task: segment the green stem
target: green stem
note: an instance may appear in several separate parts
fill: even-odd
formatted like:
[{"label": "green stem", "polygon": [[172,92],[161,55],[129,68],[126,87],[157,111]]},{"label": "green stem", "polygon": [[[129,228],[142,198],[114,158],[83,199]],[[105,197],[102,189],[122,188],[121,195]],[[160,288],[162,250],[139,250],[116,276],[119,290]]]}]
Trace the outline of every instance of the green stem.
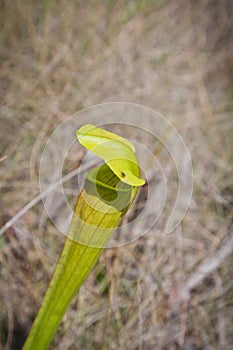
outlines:
[{"label": "green stem", "polygon": [[84,246],[67,238],[65,244],[63,251],[58,263],[54,274],[45,296],[40,310],[33,325],[33,327],[23,349],[26,350],[30,349],[37,350],[47,349],[56,332],[57,329],[72,299],[92,269],[104,249],[99,248]]}]

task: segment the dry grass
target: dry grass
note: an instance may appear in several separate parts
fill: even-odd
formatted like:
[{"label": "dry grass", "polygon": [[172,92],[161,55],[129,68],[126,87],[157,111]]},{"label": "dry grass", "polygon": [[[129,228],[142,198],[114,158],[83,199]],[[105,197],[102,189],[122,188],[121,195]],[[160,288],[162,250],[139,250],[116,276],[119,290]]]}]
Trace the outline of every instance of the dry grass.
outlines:
[{"label": "dry grass", "polygon": [[[0,47],[1,58],[0,79],[1,86],[0,133],[0,190],[1,226],[27,203],[38,194],[38,166],[42,150],[50,133],[62,120],[84,107],[107,101],[122,101],[143,104],[158,110],[176,126],[184,138],[192,156],[195,178],[193,199],[189,213],[174,234],[168,237],[158,228],[133,244],[122,248],[107,250],[68,311],[51,349],[211,349],[232,349],[233,308],[232,254],[228,254],[189,291],[187,299],[180,291],[188,288],[185,281],[191,279],[205,262],[213,261],[232,240],[232,205],[233,201],[232,164],[232,44],[233,18],[231,2],[227,0],[153,1],[68,1],[2,1],[0,13],[1,26]],[[23,218],[0,238],[0,271],[1,275],[0,298],[2,305],[0,315],[1,346],[7,349],[19,349],[37,311],[62,246],[64,239],[47,219],[40,202],[25,214]]]}]

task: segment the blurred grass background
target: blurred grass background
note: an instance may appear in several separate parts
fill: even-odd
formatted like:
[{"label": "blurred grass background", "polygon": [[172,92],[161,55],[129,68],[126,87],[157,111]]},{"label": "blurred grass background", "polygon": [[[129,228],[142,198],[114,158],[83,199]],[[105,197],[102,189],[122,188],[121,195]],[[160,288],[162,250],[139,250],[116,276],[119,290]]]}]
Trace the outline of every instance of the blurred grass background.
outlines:
[{"label": "blurred grass background", "polygon": [[[0,222],[1,226],[38,194],[38,168],[41,154],[48,137],[57,125],[68,116],[85,107],[104,102],[119,101],[139,103],[155,109],[165,116],[177,127],[190,151],[194,169],[194,192],[190,210],[177,231],[168,237],[158,228],[131,245],[106,251],[97,266],[68,311],[50,349],[186,349],[232,349],[233,303],[232,211],[233,207],[232,160],[233,133],[232,122],[232,51],[233,13],[231,0],[180,0],[78,1],[50,0],[36,1],[2,0],[0,4],[0,73],[1,95],[0,118]],[[20,349],[38,309],[44,292],[49,281],[64,240],[47,218],[40,202],[26,213],[21,220],[0,237],[0,301],[0,349]],[[203,265],[203,280],[194,282]],[[188,299],[182,292],[188,291]]]}]

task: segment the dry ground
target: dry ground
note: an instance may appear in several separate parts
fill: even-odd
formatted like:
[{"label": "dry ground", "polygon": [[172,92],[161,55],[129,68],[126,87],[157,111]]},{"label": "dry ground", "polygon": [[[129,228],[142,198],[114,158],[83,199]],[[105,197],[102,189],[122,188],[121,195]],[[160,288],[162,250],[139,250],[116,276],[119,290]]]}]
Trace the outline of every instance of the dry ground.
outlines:
[{"label": "dry ground", "polygon": [[[232,213],[233,201],[232,166],[233,125],[232,116],[232,49],[233,13],[231,0],[194,0],[66,1],[36,1],[2,0],[0,7],[1,34],[0,39],[1,66],[0,71],[1,96],[0,119],[0,192],[1,226],[38,194],[38,166],[42,150],[49,135],[57,125],[68,116],[85,107],[102,102],[121,101],[143,104],[160,112],[174,124],[182,135],[191,153],[194,171],[194,191],[191,207],[183,222],[173,235],[168,237],[157,227],[143,238],[128,246],[117,249],[107,250],[68,311],[50,349],[186,349],[231,349],[233,342],[233,266]],[[46,217],[42,204],[38,203],[0,237],[0,298],[1,302],[0,317],[1,348],[20,349],[36,313],[60,252],[64,239]]]}]

